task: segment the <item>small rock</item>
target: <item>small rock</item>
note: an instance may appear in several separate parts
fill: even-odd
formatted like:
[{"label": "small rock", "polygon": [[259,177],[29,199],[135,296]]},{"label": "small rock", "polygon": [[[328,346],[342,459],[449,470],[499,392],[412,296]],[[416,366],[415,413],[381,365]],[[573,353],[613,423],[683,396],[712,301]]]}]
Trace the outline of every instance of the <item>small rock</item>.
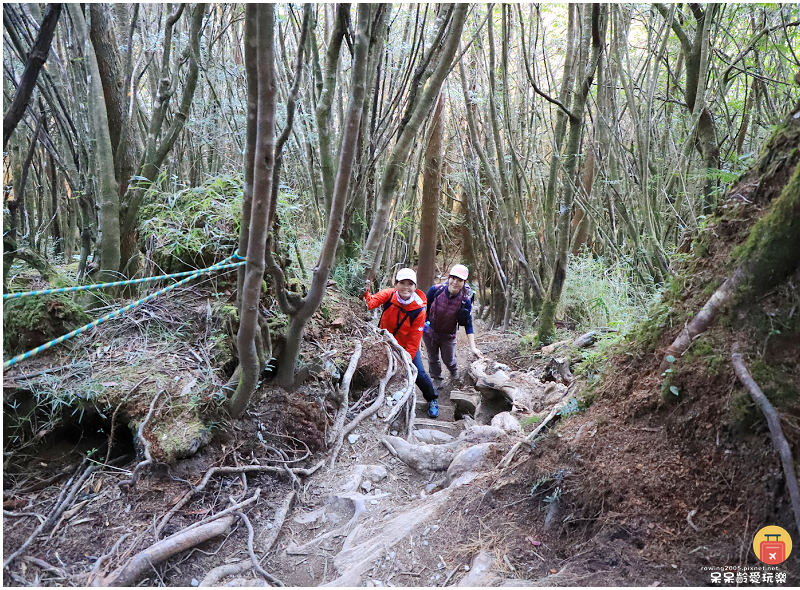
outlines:
[{"label": "small rock", "polygon": [[351,434],[347,437],[350,444],[354,444],[360,437],[360,435],[358,434]]},{"label": "small rock", "polygon": [[428,541],[426,540],[424,540],[422,544],[426,546],[428,546]]},{"label": "small rock", "polygon": [[397,436],[398,432],[399,431],[393,430],[392,430],[390,434],[393,436]]},{"label": "small rock", "polygon": [[429,494],[433,492],[433,491],[437,486],[437,484],[435,483],[430,483],[425,486],[425,492]]},{"label": "small rock", "polygon": [[376,499],[372,499],[371,501],[370,499],[370,504],[376,505],[377,503],[378,505],[378,500]]},{"label": "small rock", "polygon": [[366,493],[370,492],[372,488],[372,484],[373,483],[368,480],[366,480],[361,483],[361,487]]},{"label": "small rock", "polygon": [[267,529],[271,529],[273,528],[273,524],[271,523],[267,523],[266,527]]},{"label": "small rock", "polygon": [[518,420],[512,416],[509,412],[502,412],[492,417],[491,426],[500,428],[506,432],[514,434],[519,434],[521,431],[521,426]]},{"label": "small rock", "polygon": [[191,586],[195,587],[199,586],[199,581],[193,578],[190,583],[191,585]]},{"label": "small rock", "polygon": [[370,465],[366,466],[363,474],[366,479],[368,479],[374,483],[381,481],[388,476],[388,472],[384,466],[380,465]]},{"label": "small rock", "polygon": [[479,472],[488,468],[496,446],[492,443],[483,443],[464,449],[456,455],[448,468],[447,473],[448,482],[451,483],[461,475],[469,471]]},{"label": "small rock", "polygon": [[399,391],[392,395],[392,399],[396,402],[401,400],[403,396],[403,393]]}]

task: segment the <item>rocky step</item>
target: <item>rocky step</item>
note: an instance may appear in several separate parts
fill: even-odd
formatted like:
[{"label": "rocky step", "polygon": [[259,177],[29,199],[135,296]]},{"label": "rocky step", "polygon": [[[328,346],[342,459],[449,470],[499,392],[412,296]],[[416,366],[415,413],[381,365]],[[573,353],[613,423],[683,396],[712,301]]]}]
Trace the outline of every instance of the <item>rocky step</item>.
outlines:
[{"label": "rocky step", "polygon": [[473,388],[461,390],[452,390],[450,393],[450,402],[456,408],[456,413],[460,416],[467,414],[475,416],[477,408],[481,401],[481,396],[480,392]]},{"label": "rocky step", "polygon": [[458,435],[464,427],[463,421],[452,422],[440,419],[420,418],[415,418],[414,423],[414,427],[416,430],[425,429],[438,430],[457,438]]},{"label": "rocky step", "polygon": [[[446,403],[439,402],[439,416],[437,420],[442,421],[453,422],[455,418],[455,408],[452,404]],[[428,402],[421,398],[416,401],[416,415],[417,419],[425,419],[429,418],[428,413]]]}]

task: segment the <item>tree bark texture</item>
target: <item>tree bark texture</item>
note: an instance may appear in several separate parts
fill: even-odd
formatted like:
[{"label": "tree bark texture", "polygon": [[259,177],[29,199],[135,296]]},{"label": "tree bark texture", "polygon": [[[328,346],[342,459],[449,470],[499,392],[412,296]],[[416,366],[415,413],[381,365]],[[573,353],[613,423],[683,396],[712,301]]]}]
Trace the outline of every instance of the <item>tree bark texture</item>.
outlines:
[{"label": "tree bark texture", "polygon": [[128,183],[137,166],[135,142],[130,141],[135,129],[126,129],[130,124],[127,116],[128,104],[128,94],[123,66],[120,60],[119,45],[111,17],[109,4],[89,4],[91,20],[90,27],[90,37],[94,46],[103,88],[115,167],[115,174],[121,198],[127,190]]},{"label": "tree bark texture", "polygon": [[239,355],[240,377],[236,390],[230,400],[230,413],[236,419],[243,414],[256,387],[261,368],[256,347],[260,294],[264,275],[267,232],[267,221],[270,217],[269,206],[271,202],[275,140],[275,118],[277,98],[277,88],[275,66],[275,5],[259,4],[253,8],[247,7],[246,19],[256,19],[255,27],[246,24],[246,30],[256,33],[256,51],[245,53],[245,59],[256,56],[257,93],[256,138],[254,154],[253,191],[244,280],[241,298],[240,323],[237,339],[237,346]]},{"label": "tree bark texture", "polygon": [[[570,240],[570,225],[572,217],[574,198],[574,187],[579,181],[575,174],[580,147],[580,142],[585,104],[592,84],[603,42],[601,35],[602,24],[601,19],[605,16],[606,8],[598,4],[583,4],[584,15],[583,36],[580,52],[584,59],[578,68],[583,74],[575,96],[570,121],[569,136],[567,141],[561,204],[559,210],[555,263],[548,293],[540,316],[538,333],[540,342],[548,344],[552,341],[555,325],[555,313],[565,283]],[[591,42],[591,56],[588,55]]]},{"label": "tree bark texture", "polygon": [[357,141],[362,115],[366,81],[366,69],[369,45],[372,4],[359,4],[354,49],[354,57],[351,72],[351,88],[343,131],[329,220],[319,259],[315,268],[310,288],[302,303],[291,317],[284,350],[279,365],[277,380],[282,387],[290,387],[294,385],[294,375],[304,327],[314,312],[318,309],[326,290],[327,283],[335,256],[343,225],[345,204],[357,147]]},{"label": "tree bark texture", "polygon": [[90,132],[95,142],[94,158],[98,195],[97,202],[99,206],[98,223],[100,246],[100,272],[98,278],[99,282],[109,282],[117,279],[120,262],[119,193],[115,177],[110,134],[103,89],[94,48],[90,40],[82,12],[78,4],[68,4],[67,8],[78,39],[83,45],[86,68],[89,79],[89,114]]},{"label": "tree bark texture", "polygon": [[442,180],[442,168],[444,124],[444,95],[440,94],[431,122],[424,163],[422,199],[420,216],[421,220],[420,232],[419,261],[417,271],[418,287],[425,292],[434,284],[435,278],[438,214],[440,200]]},{"label": "tree bark texture", "polygon": [[321,91],[315,113],[320,154],[320,166],[324,196],[324,216],[330,212],[335,179],[333,144],[332,132],[330,122],[341,47],[346,30],[346,26],[349,21],[350,4],[341,4],[337,6],[334,27],[329,39]]}]

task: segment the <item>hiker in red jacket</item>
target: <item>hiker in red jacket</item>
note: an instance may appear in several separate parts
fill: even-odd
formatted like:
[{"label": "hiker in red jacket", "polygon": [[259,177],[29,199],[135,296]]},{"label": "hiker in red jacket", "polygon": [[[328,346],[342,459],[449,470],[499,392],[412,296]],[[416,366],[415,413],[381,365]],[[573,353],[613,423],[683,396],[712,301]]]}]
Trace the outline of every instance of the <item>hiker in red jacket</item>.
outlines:
[{"label": "hiker in red jacket", "polygon": [[417,278],[415,271],[409,268],[403,268],[397,272],[394,288],[384,289],[371,296],[369,292],[369,282],[363,297],[371,310],[383,305],[379,327],[385,329],[394,335],[397,341],[410,355],[418,371],[416,383],[428,404],[428,414],[433,418],[438,417],[439,412],[437,399],[438,395],[431,380],[425,371],[419,349],[426,317],[426,301],[424,293],[416,287]]}]

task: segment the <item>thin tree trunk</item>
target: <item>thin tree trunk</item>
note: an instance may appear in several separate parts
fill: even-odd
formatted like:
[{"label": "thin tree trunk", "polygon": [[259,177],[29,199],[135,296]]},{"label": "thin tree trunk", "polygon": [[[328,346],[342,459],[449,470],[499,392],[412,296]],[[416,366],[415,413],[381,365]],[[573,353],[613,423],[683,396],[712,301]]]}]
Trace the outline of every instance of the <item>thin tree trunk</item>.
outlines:
[{"label": "thin tree trunk", "polygon": [[[358,21],[355,40],[353,65],[351,72],[351,89],[343,133],[329,221],[319,259],[315,268],[311,285],[307,295],[291,316],[290,324],[286,337],[286,343],[279,365],[277,381],[283,387],[293,387],[295,369],[304,327],[314,312],[318,309],[326,290],[327,283],[342,230],[347,194],[357,147],[357,140],[363,108],[366,80],[366,69],[369,45],[372,4],[360,4],[358,8]],[[281,306],[285,305],[285,294],[279,281],[279,295],[283,300]]]},{"label": "thin tree trunk", "polygon": [[[567,116],[563,109],[558,109],[556,113],[556,121],[553,147],[552,147],[547,187],[543,204],[544,227],[543,242],[543,260],[545,270],[548,274],[552,272],[554,264],[556,235],[555,234],[556,200],[558,184],[558,174],[561,167],[561,156],[562,146],[566,132]],[[575,54],[574,41],[578,27],[577,18],[577,4],[569,4],[569,14],[563,75],[561,88],[559,94],[559,101],[568,108],[571,102],[576,68],[574,64]]]},{"label": "thin tree trunk", "polygon": [[438,215],[442,178],[443,136],[444,120],[444,95],[440,94],[431,122],[424,162],[419,255],[417,274],[419,288],[426,292],[434,283],[438,219]]},{"label": "thin tree trunk", "polygon": [[[575,173],[579,152],[584,110],[586,102],[593,80],[603,42],[602,37],[603,26],[601,22],[607,9],[598,4],[584,4],[583,8],[584,12],[583,37],[580,50],[583,58],[579,68],[583,73],[579,88],[575,95],[570,122],[569,137],[567,141],[561,204],[559,210],[556,256],[553,274],[546,300],[542,308],[538,332],[539,340],[543,343],[550,343],[553,337],[556,310],[565,281],[570,238],[570,224],[573,212]],[[591,41],[591,56],[588,55]]]},{"label": "thin tree trunk", "polygon": [[337,76],[342,41],[346,30],[346,25],[349,20],[350,4],[342,4],[337,6],[334,28],[329,39],[322,87],[320,97],[315,112],[320,153],[320,165],[325,201],[324,213],[326,217],[330,213],[333,192],[335,171],[334,166],[333,141],[330,121]]},{"label": "thin tree trunk", "polygon": [[3,119],[3,148],[4,152],[11,135],[22,118],[28,105],[40,71],[47,59],[55,29],[62,9],[63,4],[50,4],[40,27],[38,36],[28,56],[27,62],[18,87],[10,106]]},{"label": "thin tree trunk", "polygon": [[362,256],[368,280],[374,278],[379,270],[381,249],[389,219],[389,212],[394,194],[401,180],[401,175],[419,128],[429,113],[445,79],[450,70],[465,22],[468,4],[456,4],[446,37],[438,61],[416,106],[394,147],[385,167],[373,223],[370,229]]},{"label": "thin tree trunk", "polygon": [[99,282],[113,281],[117,278],[120,262],[119,194],[115,177],[110,135],[103,89],[93,46],[89,38],[82,12],[78,4],[66,4],[78,39],[83,45],[87,71],[89,78],[89,113],[90,131],[96,143],[95,160],[98,190],[100,194],[97,200],[99,207],[98,221],[100,237],[100,272],[98,278]]},{"label": "thin tree trunk", "polygon": [[[253,194],[249,227],[244,281],[241,297],[240,323],[237,339],[239,358],[240,377],[236,390],[230,400],[230,414],[235,418],[240,417],[245,410],[256,387],[261,369],[256,344],[261,287],[264,275],[267,232],[272,189],[275,139],[275,119],[277,96],[275,61],[275,5],[247,5],[246,20],[246,34],[256,32],[255,51],[245,51],[245,61],[253,57],[257,58],[255,72],[257,76],[257,106],[253,177]],[[253,49],[249,37],[245,42],[247,48]]]}]

